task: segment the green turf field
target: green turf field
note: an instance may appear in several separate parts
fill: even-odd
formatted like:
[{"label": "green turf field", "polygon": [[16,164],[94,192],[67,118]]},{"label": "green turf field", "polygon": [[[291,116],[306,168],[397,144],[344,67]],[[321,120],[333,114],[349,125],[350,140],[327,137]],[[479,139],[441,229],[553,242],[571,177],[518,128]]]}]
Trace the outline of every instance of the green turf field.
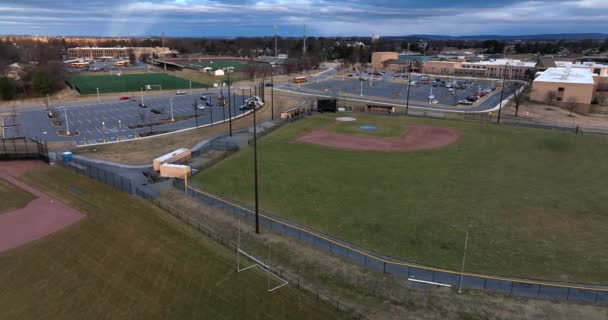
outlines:
[{"label": "green turf field", "polygon": [[[551,131],[455,121],[356,115],[362,124],[374,123],[380,126],[391,127],[420,123],[459,128],[463,135],[458,143],[441,149],[405,153],[346,151],[292,142],[295,138],[315,128],[330,128],[335,125],[334,115],[322,115],[288,125],[263,138],[259,146],[260,204],[263,209],[383,254],[429,265],[460,270],[465,233],[469,231],[466,271],[577,282],[605,283],[608,278],[608,252],[605,248],[608,240],[608,193],[604,177],[608,176],[608,139],[604,137],[584,136]],[[253,203],[252,150],[249,148],[196,175],[192,181],[209,190],[249,204]]]},{"label": "green turf field", "polygon": [[[68,76],[68,82],[79,88],[81,94],[96,94],[96,88],[99,88],[100,93],[126,92],[139,91],[143,88],[146,91],[146,85],[154,85],[151,90],[159,90],[158,84],[165,90],[185,89],[190,88],[190,82],[189,80],[161,73],[148,73],[146,74],[125,74],[119,75],[88,75]],[[203,88],[208,87],[204,84],[192,81],[192,88]]]},{"label": "green turf field", "polygon": [[25,207],[28,203],[34,199],[33,195],[15,186],[0,178],[0,194],[2,198],[0,202],[0,214],[4,212],[8,212],[20,208]]},{"label": "green turf field", "polygon": [[187,62],[187,65],[188,64],[195,67],[202,68],[209,67],[214,69],[214,70],[218,69],[222,69],[228,67],[233,67],[236,69],[235,70],[248,68],[247,67],[248,63],[240,61],[233,61],[217,60],[217,61],[210,62],[212,61],[198,62]]},{"label": "green turf field", "polygon": [[333,319],[337,317],[331,306],[316,302],[314,298],[292,287],[285,287],[267,294],[267,275],[254,269],[237,273],[234,253],[220,246],[143,200],[130,196],[61,168],[49,168],[27,174],[26,179],[61,197],[88,215],[83,221],[59,233],[20,248],[0,254],[0,319],[322,319]]}]

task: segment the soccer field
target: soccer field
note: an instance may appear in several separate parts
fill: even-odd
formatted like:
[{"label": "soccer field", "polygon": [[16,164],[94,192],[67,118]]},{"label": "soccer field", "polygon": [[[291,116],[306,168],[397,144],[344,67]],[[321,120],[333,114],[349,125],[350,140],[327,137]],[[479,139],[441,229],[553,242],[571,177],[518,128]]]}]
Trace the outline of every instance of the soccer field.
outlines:
[{"label": "soccer field", "polygon": [[233,67],[236,69],[234,70],[242,69],[246,68],[248,65],[248,63],[240,61],[231,61],[217,60],[217,61],[210,62],[212,61],[198,62],[190,62],[186,63],[188,64],[195,67],[202,68],[209,67],[214,69],[221,69],[229,67]]},{"label": "soccer field", "polygon": [[[148,73],[144,74],[132,74],[112,75],[81,75],[68,77],[68,82],[78,89],[81,94],[95,94],[98,87],[100,93],[126,92],[139,91],[143,88],[145,91],[147,85],[150,85],[152,90],[168,90],[185,89],[190,88],[190,82],[189,80],[161,73]],[[207,85],[192,81],[192,88],[206,88]]]},{"label": "soccer field", "polygon": [[33,185],[54,195],[87,215],[83,220],[58,233],[18,248],[0,254],[0,319],[245,319],[338,319],[334,308],[295,288],[287,286],[271,293],[267,292],[267,275],[255,269],[237,273],[234,253],[218,245],[146,201],[115,190],[110,187],[63,169],[50,167],[27,173],[26,179]]},{"label": "soccer field", "polygon": [[[460,269],[466,232],[469,236],[465,271],[563,281],[601,283],[608,277],[608,253],[604,248],[608,238],[608,191],[603,178],[608,174],[608,166],[603,165],[608,155],[608,141],[605,137],[581,136],[567,133],[475,123],[415,118],[356,115],[359,125],[375,125],[379,130],[371,133],[359,132],[353,124],[336,124],[335,114],[316,116],[284,127],[262,139],[258,149],[260,204],[263,209],[368,249],[400,259],[456,270]],[[296,138],[318,129],[383,138],[407,133],[415,124],[456,129],[462,134],[456,143],[437,149],[408,152],[349,151],[296,142]],[[253,205],[252,149],[249,148],[194,176],[193,182],[208,190]]]}]

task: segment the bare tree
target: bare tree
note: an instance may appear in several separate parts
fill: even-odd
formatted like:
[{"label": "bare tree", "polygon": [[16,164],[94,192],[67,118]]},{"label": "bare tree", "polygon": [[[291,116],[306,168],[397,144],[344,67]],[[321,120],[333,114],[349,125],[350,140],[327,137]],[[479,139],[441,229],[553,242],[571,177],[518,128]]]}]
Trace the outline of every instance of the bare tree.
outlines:
[{"label": "bare tree", "polygon": [[527,101],[529,96],[529,90],[528,88],[524,88],[521,90],[517,90],[514,92],[512,101],[514,102],[515,112],[515,117],[518,117],[519,108],[521,104]]},{"label": "bare tree", "polygon": [[557,96],[557,92],[552,90],[549,91],[548,90],[544,98],[544,101],[547,105],[552,106],[553,106]]},{"label": "bare tree", "polygon": [[567,115],[571,117],[574,115],[572,115],[578,104],[577,99],[575,96],[572,96],[568,98],[566,105],[569,111],[569,115]]}]

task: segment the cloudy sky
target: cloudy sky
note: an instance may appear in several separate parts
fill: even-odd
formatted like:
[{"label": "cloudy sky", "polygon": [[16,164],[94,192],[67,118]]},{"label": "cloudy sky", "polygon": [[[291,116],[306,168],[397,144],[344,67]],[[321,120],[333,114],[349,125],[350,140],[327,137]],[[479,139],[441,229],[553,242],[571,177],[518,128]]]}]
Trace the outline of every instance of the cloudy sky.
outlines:
[{"label": "cloudy sky", "polygon": [[273,34],[272,25],[277,23],[281,36],[300,36],[306,23],[309,35],[332,36],[351,36],[429,34],[457,35],[496,34],[512,35],[518,34],[600,32],[608,32],[608,0],[544,0],[530,1],[508,0],[262,0],[95,0],[67,1],[63,0],[0,0],[0,34],[80,35],[119,36],[159,35],[163,31],[170,36],[248,36]]}]

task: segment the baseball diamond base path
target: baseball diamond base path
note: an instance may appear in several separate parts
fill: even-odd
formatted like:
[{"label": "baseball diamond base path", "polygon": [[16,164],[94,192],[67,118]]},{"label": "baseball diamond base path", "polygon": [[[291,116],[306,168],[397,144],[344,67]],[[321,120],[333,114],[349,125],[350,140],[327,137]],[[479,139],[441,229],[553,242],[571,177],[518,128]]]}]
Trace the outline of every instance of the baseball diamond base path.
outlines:
[{"label": "baseball diamond base path", "polygon": [[391,151],[395,152],[404,151],[411,151],[433,149],[443,147],[457,142],[460,137],[460,131],[453,128],[446,128],[423,125],[411,125],[405,134],[398,138],[385,138],[367,137],[337,133],[322,129],[313,131],[298,138],[294,141],[313,144],[340,149],[370,151]]},{"label": "baseball diamond base path", "polygon": [[83,214],[25,183],[15,178],[15,176],[29,169],[44,166],[44,163],[35,161],[23,161],[19,162],[4,162],[0,163],[0,178],[34,195],[36,199],[30,202],[26,207],[15,210],[11,212],[6,212],[0,215],[0,253],[44,237],[60,230],[84,218]]}]

